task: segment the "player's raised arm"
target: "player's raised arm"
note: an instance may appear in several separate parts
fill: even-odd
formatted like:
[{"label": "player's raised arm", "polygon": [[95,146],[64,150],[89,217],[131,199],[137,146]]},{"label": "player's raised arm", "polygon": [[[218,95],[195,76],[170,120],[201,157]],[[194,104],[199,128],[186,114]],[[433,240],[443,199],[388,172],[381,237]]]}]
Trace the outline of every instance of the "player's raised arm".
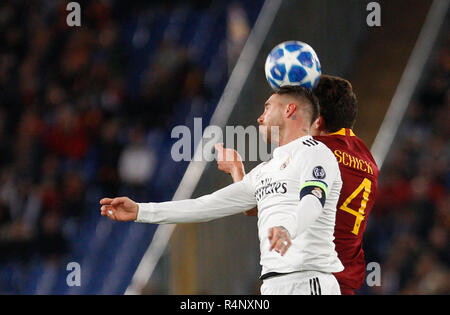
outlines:
[{"label": "player's raised arm", "polygon": [[230,174],[234,182],[238,182],[242,180],[245,175],[245,170],[242,162],[242,158],[236,150],[228,148],[225,148],[223,143],[219,143],[214,146],[217,152],[217,161],[218,169],[226,173]]},{"label": "player's raised arm", "polygon": [[[218,154],[217,161],[218,169],[226,173],[230,174],[234,182],[238,182],[242,180],[245,175],[245,171],[241,156],[239,154],[236,150],[224,147],[223,143],[219,143],[214,146]],[[258,209],[255,207],[251,209],[244,212],[247,216],[257,216]]]},{"label": "player's raised arm", "polygon": [[101,214],[114,220],[123,221],[132,221],[148,223],[165,224],[179,223],[200,222],[204,222],[223,217],[239,213],[252,208],[256,205],[256,199],[247,186],[249,184],[245,177],[244,180],[230,185],[211,194],[200,197],[196,199],[192,199],[154,203],[137,203],[126,197],[114,198],[105,198],[101,200]]}]

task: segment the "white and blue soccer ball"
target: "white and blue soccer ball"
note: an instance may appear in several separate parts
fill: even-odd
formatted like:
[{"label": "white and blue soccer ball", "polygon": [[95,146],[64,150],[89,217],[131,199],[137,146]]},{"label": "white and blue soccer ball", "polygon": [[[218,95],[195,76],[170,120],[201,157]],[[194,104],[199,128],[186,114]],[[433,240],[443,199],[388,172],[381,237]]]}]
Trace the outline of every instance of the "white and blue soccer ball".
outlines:
[{"label": "white and blue soccer ball", "polygon": [[318,81],[321,74],[321,67],[319,59],[311,46],[301,41],[286,41],[274,47],[266,59],[265,70],[266,78],[272,89],[276,89],[282,86],[289,85],[299,85],[310,89],[314,88]]}]

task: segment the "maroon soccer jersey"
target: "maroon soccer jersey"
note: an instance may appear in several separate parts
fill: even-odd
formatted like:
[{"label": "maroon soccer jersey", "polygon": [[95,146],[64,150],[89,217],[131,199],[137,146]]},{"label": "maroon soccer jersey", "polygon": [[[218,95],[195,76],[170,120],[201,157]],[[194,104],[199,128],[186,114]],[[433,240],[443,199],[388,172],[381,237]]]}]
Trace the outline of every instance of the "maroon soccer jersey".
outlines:
[{"label": "maroon soccer jersey", "polygon": [[377,183],[379,171],[370,151],[364,143],[349,129],[344,128],[328,136],[319,136],[313,137],[322,142],[333,151],[339,164],[343,184],[337,206],[335,232],[335,243],[338,256],[345,268],[343,271],[335,274],[343,292],[360,288],[365,278],[365,261],[362,246],[362,240],[368,217],[375,201],[377,190]]}]

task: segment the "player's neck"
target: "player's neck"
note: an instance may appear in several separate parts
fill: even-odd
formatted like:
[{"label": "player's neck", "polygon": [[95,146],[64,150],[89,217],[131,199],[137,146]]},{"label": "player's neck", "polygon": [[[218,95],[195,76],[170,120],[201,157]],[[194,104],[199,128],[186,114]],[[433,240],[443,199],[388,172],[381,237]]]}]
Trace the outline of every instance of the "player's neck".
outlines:
[{"label": "player's neck", "polygon": [[285,131],[287,132],[282,132],[280,133],[279,142],[279,146],[282,146],[291,142],[301,137],[309,135],[309,130],[306,128],[300,128],[291,132]]},{"label": "player's neck", "polygon": [[324,130],[321,130],[319,136],[327,136],[331,134],[331,132],[328,132]]}]

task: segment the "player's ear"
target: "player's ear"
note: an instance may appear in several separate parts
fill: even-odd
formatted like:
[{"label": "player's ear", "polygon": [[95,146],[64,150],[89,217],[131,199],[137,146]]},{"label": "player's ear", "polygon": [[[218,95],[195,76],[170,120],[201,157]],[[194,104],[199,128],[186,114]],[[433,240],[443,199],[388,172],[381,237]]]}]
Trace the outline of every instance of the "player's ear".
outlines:
[{"label": "player's ear", "polygon": [[286,117],[289,118],[294,114],[297,108],[297,106],[293,103],[289,103],[286,108]]},{"label": "player's ear", "polygon": [[324,124],[323,117],[319,116],[312,124],[310,128],[310,133],[312,136],[316,136],[320,135],[322,130],[323,130],[324,126]]},{"label": "player's ear", "polygon": [[322,131],[325,129],[325,126],[323,117],[319,115],[317,119],[314,121],[313,125],[317,130]]}]

